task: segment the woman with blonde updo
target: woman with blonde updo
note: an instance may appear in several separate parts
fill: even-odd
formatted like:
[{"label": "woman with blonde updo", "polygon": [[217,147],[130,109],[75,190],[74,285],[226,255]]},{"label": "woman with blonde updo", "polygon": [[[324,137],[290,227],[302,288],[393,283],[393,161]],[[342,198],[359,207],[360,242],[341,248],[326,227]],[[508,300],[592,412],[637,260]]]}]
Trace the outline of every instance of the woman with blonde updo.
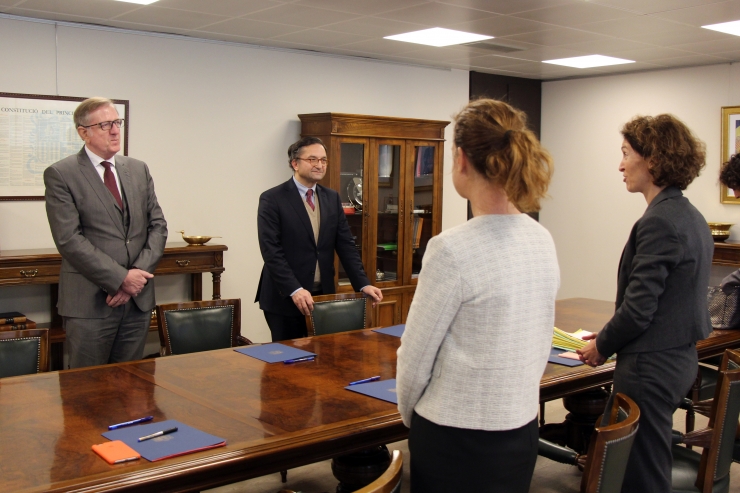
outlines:
[{"label": "woman with blonde updo", "polygon": [[527,127],[524,114],[503,102],[484,99],[469,103],[455,118],[452,179],[457,192],[470,202],[474,218],[464,224],[443,232],[429,241],[418,283],[398,353],[397,378],[398,405],[404,424],[410,428],[411,490],[425,493],[458,491],[527,493],[537,456],[539,385],[550,352],[556,292],[559,286],[559,271],[554,244],[548,231],[524,212],[539,211],[539,201],[545,197],[553,170],[551,157]]}]

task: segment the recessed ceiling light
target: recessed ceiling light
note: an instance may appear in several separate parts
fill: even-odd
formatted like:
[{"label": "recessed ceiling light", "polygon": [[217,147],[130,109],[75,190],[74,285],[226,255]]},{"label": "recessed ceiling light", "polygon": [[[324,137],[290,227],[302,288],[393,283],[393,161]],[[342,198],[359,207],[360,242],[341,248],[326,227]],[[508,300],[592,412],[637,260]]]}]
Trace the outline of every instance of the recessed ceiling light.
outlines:
[{"label": "recessed ceiling light", "polygon": [[436,27],[428,29],[384,37],[386,39],[414,43],[439,47],[462,44],[490,39],[494,37]]},{"label": "recessed ceiling light", "polygon": [[740,36],[740,20],[728,22],[715,24],[702,26],[700,27],[707,29],[721,32],[733,35]]},{"label": "recessed ceiling light", "polygon": [[148,5],[154,3],[159,0],[115,0],[118,1],[144,5]]},{"label": "recessed ceiling light", "polygon": [[566,66],[576,68],[588,68],[613,65],[632,63],[636,63],[632,60],[624,59],[600,55],[590,55],[586,56],[549,60],[543,61],[545,63]]}]

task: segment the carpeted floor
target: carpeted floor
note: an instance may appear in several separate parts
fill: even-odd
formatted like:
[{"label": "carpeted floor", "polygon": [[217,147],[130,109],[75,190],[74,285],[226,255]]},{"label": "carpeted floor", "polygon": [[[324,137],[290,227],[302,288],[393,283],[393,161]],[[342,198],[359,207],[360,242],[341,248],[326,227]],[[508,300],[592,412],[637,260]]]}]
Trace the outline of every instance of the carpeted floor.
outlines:
[{"label": "carpeted floor", "polygon": [[[331,472],[330,461],[326,461],[289,470],[287,484],[281,484],[279,473],[274,474],[210,490],[209,493],[275,493],[284,488],[305,493],[334,493],[337,483]],[[580,488],[581,475],[577,468],[554,462],[539,456],[530,488],[530,493],[578,493]],[[406,440],[388,445],[391,450],[397,449],[403,451],[404,471],[402,493],[409,493],[409,473],[408,462],[410,458]],[[547,404],[546,414],[547,422],[562,422],[566,413],[560,400],[556,400]],[[740,492],[740,464],[733,463],[731,473],[731,492]],[[675,429],[684,430],[685,413],[679,410],[674,417]],[[696,428],[705,427],[707,420],[701,416],[697,416]]]}]

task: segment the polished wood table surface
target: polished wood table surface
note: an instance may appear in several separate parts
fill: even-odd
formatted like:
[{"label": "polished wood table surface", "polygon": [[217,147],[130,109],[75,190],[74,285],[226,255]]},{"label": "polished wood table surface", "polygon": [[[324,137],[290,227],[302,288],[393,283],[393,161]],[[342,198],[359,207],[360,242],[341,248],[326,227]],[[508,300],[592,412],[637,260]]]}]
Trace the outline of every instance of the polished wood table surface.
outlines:
[{"label": "polished wood table surface", "polygon": [[[285,342],[318,354],[315,361],[290,365],[265,363],[228,349],[67,371],[0,379],[0,491],[36,492],[41,491],[147,491],[151,492],[196,491],[278,471],[408,437],[395,405],[345,390],[346,383],[377,374],[383,379],[395,378],[398,338],[363,330]],[[156,421],[175,419],[227,440],[226,447],[157,462],[142,461],[110,466],[91,451],[90,446],[106,441],[101,435],[109,425],[152,414]],[[598,369],[586,367],[571,368],[549,364],[542,381],[543,401],[611,381],[613,363]],[[582,299],[560,300],[557,305],[557,325],[564,330],[598,330],[611,314],[613,303]],[[705,343],[707,353],[716,353],[722,345],[740,343],[740,330]]]}]

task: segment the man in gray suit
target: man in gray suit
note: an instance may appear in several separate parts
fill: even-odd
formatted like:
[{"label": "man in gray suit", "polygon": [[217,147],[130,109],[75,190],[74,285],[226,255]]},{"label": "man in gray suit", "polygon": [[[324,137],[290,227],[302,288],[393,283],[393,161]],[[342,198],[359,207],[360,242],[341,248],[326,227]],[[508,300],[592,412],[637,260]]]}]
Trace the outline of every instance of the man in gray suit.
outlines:
[{"label": "man in gray suit", "polygon": [[44,171],[46,210],[53,238],[62,258],[59,286],[58,310],[64,321],[70,368],[133,360],[142,358],[152,310],[155,304],[153,273],[163,253],[167,235],[166,223],[155,194],[153,182],[146,164],[134,159],[116,155],[121,149],[120,130],[123,123],[112,101],[104,98],[91,98],[82,102],[75,111],[74,118],[78,133],[85,144],[78,154],[62,159]]}]

